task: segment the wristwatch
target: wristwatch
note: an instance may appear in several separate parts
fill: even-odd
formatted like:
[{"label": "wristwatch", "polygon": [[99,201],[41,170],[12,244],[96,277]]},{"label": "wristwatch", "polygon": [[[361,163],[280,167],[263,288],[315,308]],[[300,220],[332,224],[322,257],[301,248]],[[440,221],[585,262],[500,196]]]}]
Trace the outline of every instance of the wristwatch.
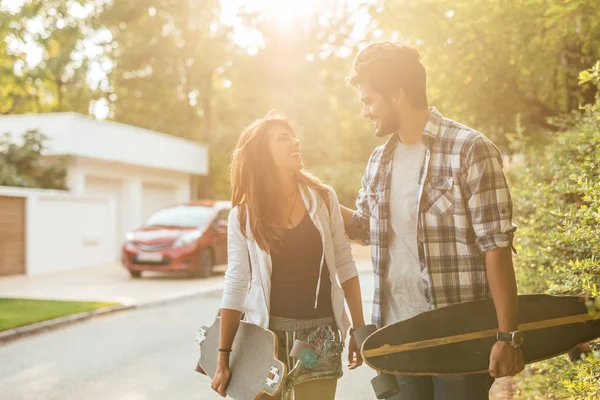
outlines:
[{"label": "wristwatch", "polygon": [[522,344],[524,339],[523,334],[522,332],[517,330],[518,331],[506,332],[497,332],[497,333],[496,337],[498,341],[503,341],[508,342],[508,343],[515,348],[519,348]]}]

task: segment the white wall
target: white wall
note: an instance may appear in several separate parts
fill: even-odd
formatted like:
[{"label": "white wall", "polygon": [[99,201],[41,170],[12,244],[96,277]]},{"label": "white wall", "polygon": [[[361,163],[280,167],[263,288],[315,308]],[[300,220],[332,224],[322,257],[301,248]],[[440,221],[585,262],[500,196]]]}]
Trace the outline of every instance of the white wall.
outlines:
[{"label": "white wall", "polygon": [[0,195],[13,196],[26,198],[26,274],[37,275],[62,270],[86,267],[103,264],[112,260],[111,245],[115,235],[115,208],[113,199],[96,196],[75,195],[61,191],[0,187]]}]

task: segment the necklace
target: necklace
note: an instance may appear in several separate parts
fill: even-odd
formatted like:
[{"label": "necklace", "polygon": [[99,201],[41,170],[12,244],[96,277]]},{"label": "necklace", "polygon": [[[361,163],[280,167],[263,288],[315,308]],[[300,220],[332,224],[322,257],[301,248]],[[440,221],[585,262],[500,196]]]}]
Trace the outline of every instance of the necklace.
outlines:
[{"label": "necklace", "polygon": [[292,206],[288,213],[287,217],[288,223],[288,227],[290,228],[292,227],[292,223],[291,216],[294,209],[295,204],[297,199],[297,191],[296,191],[287,199],[288,201],[288,203],[293,196],[293,200]]}]

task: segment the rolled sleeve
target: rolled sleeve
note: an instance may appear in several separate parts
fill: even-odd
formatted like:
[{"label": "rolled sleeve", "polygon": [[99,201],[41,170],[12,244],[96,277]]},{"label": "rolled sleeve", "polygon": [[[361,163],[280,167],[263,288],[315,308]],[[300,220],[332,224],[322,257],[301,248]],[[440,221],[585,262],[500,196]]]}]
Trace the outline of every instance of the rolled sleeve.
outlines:
[{"label": "rolled sleeve", "polygon": [[344,224],[337,195],[334,190],[330,187],[330,198],[331,202],[330,213],[331,228],[336,266],[336,274],[340,284],[358,275],[358,271],[352,254],[350,243],[345,233]]},{"label": "rolled sleeve", "polygon": [[370,211],[367,196],[367,175],[370,168],[370,161],[361,181],[361,189],[359,190],[359,194],[356,201],[356,210],[353,215],[350,223],[348,235],[351,240],[361,240],[366,245],[370,245]]},{"label": "rolled sleeve", "polygon": [[503,170],[502,156],[497,148],[490,142],[482,138],[477,140],[470,150],[462,174],[465,184],[467,204],[476,238],[476,244],[482,252],[488,252],[498,248],[511,247],[517,226],[512,223],[513,207],[511,195]]},{"label": "rolled sleeve", "polygon": [[243,311],[250,283],[250,269],[251,267],[246,239],[243,234],[239,224],[238,215],[239,212],[236,206],[230,213],[228,221],[228,263],[225,275],[225,281],[223,295],[221,303],[221,308]]}]

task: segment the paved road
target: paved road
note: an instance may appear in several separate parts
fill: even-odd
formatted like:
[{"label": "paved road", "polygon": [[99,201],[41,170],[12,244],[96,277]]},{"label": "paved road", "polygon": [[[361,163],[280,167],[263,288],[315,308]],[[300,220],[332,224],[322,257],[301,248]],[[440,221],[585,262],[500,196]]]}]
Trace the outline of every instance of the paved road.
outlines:
[{"label": "paved road", "polygon": [[[154,400],[221,400],[210,388],[208,379],[194,372],[198,354],[193,341],[198,327],[212,320],[219,307],[221,291],[213,291],[190,299],[158,306],[127,311],[98,318],[61,329],[21,339],[0,347],[0,400]],[[371,400],[375,398],[371,391],[370,380],[376,373],[364,366],[355,371],[346,371],[339,383],[336,399],[345,400]],[[373,282],[372,274],[368,270],[368,263],[360,263],[361,281],[367,321],[370,320]],[[498,395],[497,399],[509,399]]]},{"label": "paved road", "polygon": [[[208,379],[193,371],[198,357],[193,341],[198,326],[212,320],[219,306],[221,291],[199,295],[191,299],[154,307],[123,312],[99,318],[57,330],[25,338],[0,347],[0,400],[30,400],[34,399],[63,400],[118,400],[199,399],[204,400],[221,399],[210,390]],[[356,371],[347,371],[338,388],[338,399],[372,399],[369,380],[375,375],[366,366]],[[371,274],[364,273],[363,277],[365,293],[370,293]]]}]

